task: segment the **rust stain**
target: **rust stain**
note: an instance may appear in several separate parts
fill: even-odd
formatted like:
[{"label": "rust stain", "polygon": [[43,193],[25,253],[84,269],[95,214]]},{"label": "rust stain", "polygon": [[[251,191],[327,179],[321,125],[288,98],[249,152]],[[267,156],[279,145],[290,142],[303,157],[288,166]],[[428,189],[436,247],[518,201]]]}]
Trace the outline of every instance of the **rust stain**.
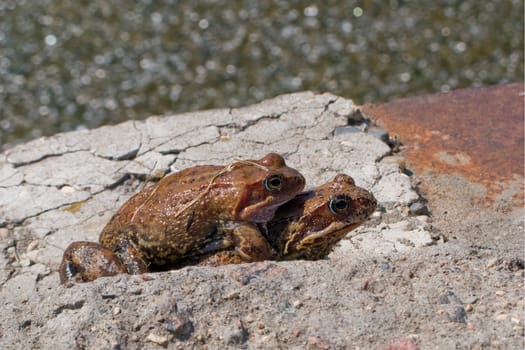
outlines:
[{"label": "rust stain", "polygon": [[396,100],[388,103],[362,106],[361,110],[380,126],[399,138],[407,146],[404,154],[411,168],[418,172],[431,171],[438,173],[462,175],[471,181],[483,184],[487,189],[487,204],[510,187],[520,184],[518,189],[514,195],[515,205],[523,205],[524,145],[524,83],[514,83],[505,85],[483,88],[458,90],[446,93]]}]

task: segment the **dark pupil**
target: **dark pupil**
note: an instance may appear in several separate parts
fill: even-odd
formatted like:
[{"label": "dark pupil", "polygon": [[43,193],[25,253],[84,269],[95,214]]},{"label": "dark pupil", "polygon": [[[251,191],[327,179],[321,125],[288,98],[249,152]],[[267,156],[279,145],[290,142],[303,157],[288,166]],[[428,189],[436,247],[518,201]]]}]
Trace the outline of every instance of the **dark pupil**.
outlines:
[{"label": "dark pupil", "polygon": [[281,183],[281,180],[278,178],[272,178],[270,181],[270,186],[276,188],[280,187]]},{"label": "dark pupil", "polygon": [[332,213],[337,214],[344,214],[345,211],[348,210],[349,206],[349,200],[346,198],[342,196],[338,197],[340,198],[333,198],[329,203],[329,208]]},{"label": "dark pupil", "polygon": [[273,176],[266,179],[265,180],[264,184],[267,190],[269,191],[273,191],[280,190],[282,186],[282,179],[278,176]]},{"label": "dark pupil", "polygon": [[335,209],[339,210],[343,210],[347,208],[347,204],[348,204],[346,200],[342,199],[341,200],[337,200],[335,203]]}]

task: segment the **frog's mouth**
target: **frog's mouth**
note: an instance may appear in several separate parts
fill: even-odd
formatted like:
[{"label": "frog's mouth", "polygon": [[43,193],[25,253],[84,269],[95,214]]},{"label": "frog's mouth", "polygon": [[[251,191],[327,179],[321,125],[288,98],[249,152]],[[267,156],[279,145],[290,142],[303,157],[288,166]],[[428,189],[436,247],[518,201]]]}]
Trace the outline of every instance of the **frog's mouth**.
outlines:
[{"label": "frog's mouth", "polygon": [[340,222],[334,222],[324,229],[318,232],[309,232],[295,236],[290,237],[283,248],[282,255],[285,260],[303,259],[312,260],[317,260],[326,257],[333,249],[338,242],[346,236],[351,231],[361,225],[365,221],[359,221],[354,223]]}]

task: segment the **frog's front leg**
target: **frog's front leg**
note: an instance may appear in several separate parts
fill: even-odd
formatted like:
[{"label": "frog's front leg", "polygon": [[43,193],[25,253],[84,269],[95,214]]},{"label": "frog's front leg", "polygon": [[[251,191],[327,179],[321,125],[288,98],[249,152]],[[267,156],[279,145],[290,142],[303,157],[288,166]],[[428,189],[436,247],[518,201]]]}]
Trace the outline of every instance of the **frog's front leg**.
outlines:
[{"label": "frog's front leg", "polygon": [[261,234],[259,228],[251,225],[229,225],[219,231],[221,239],[216,239],[206,245],[199,250],[199,254],[193,258],[192,264],[202,266],[217,266],[229,264],[237,264],[256,261],[276,259],[276,255],[273,249],[264,238],[261,241]]},{"label": "frog's front leg", "polygon": [[220,229],[226,232],[225,236],[229,238],[233,243],[235,253],[243,260],[249,262],[267,260],[275,260],[277,256],[276,252],[269,243],[256,224],[243,222],[226,222]]},{"label": "frog's front leg", "polygon": [[109,276],[127,272],[126,268],[122,263],[118,256],[110,250],[95,242],[80,241],[74,242],[68,246],[64,253],[62,261],[59,270],[60,280],[63,285],[68,281],[81,282],[87,282],[92,281],[100,277]]}]

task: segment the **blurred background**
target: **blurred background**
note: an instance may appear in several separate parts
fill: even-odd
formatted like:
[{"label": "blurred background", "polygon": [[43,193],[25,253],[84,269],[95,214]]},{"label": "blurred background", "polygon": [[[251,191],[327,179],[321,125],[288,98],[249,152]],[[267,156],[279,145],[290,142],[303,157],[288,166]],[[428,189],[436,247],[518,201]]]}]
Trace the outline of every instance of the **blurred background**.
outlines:
[{"label": "blurred background", "polygon": [[306,90],[328,92],[354,99],[355,103],[381,102],[404,96],[443,92],[458,88],[486,86],[524,80],[524,4],[522,0],[466,1],[443,0],[426,2],[393,0],[335,1],[233,1],[217,0],[197,1],[111,0],[67,1],[45,0],[0,0],[0,150],[29,139],[68,130],[88,128],[156,115],[223,107],[243,106],[284,93]]}]

